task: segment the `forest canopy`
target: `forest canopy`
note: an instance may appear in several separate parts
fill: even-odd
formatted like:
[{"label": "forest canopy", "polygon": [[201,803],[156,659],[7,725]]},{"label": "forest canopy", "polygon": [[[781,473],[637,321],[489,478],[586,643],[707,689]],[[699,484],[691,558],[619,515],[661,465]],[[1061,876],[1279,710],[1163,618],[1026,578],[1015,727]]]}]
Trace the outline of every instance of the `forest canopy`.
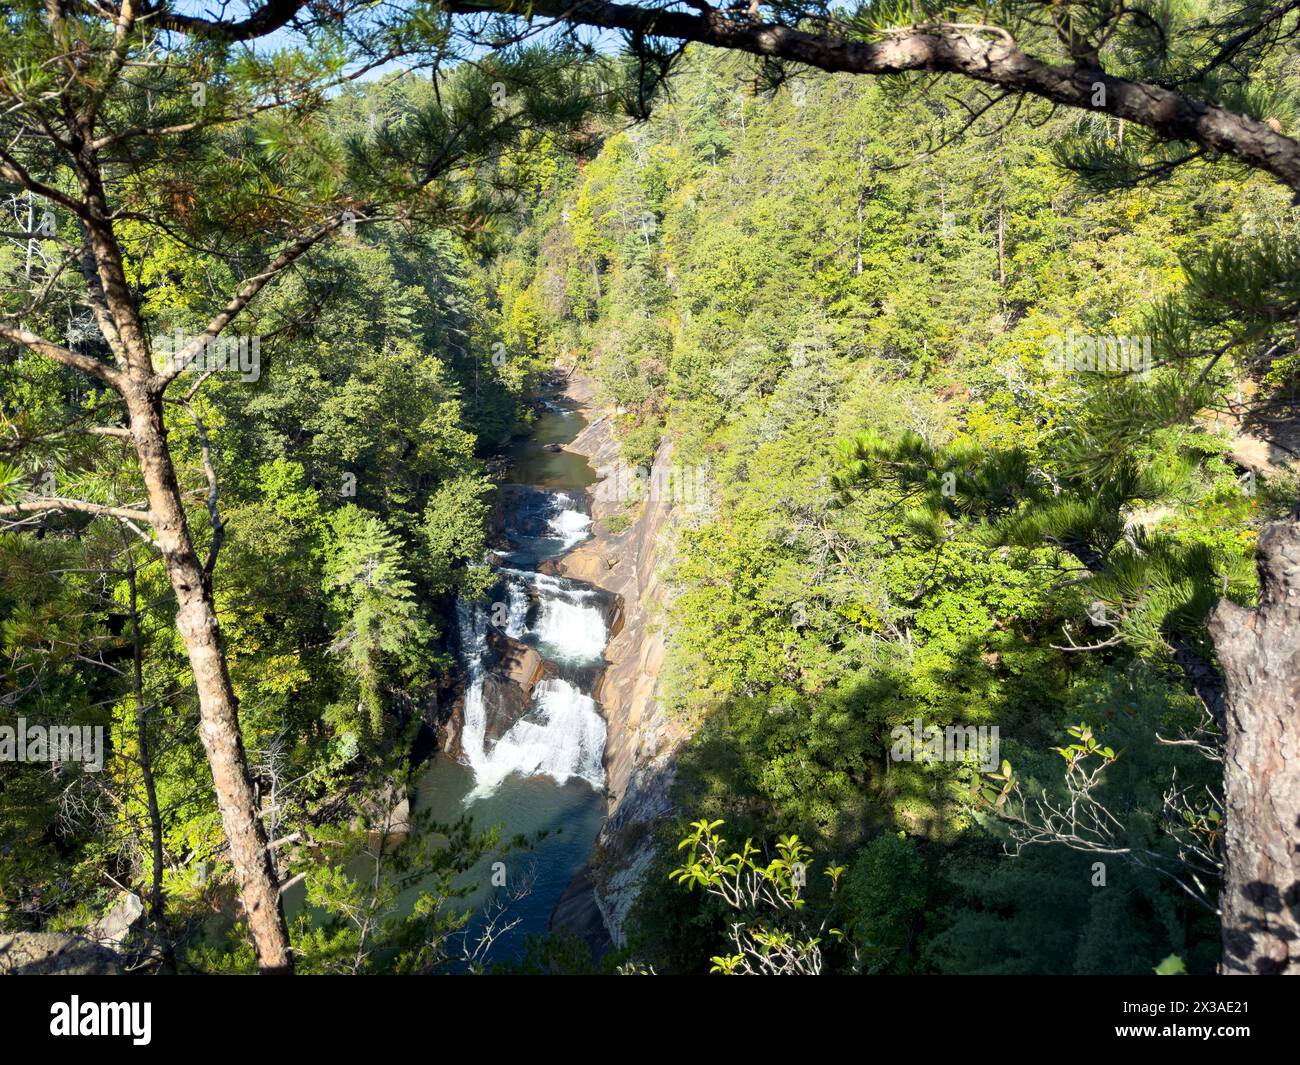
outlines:
[{"label": "forest canopy", "polygon": [[[1300,554],[1293,418],[1300,339],[1300,144],[1296,140],[1300,3],[900,5],[403,2],[188,4],[19,0],[5,11],[0,68],[0,726],[41,721],[104,730],[104,768],[0,762],[0,919],[6,932],[76,932],[98,924],[129,894],[144,900],[137,964],[166,971],[432,972],[448,968],[469,924],[465,870],[522,842],[467,820],[389,831],[462,687],[456,605],[484,596],[505,447],[534,428],[542,379],[557,366],[590,377],[628,468],[687,468],[708,498],[676,522],[658,623],[670,635],[655,694],[685,737],[672,754],[671,808],[637,838],[642,883],[618,949],[601,963],[540,942],[522,966],[754,972],[1284,972],[1297,969],[1296,632]],[[307,903],[289,920],[283,895],[301,883]]]}]

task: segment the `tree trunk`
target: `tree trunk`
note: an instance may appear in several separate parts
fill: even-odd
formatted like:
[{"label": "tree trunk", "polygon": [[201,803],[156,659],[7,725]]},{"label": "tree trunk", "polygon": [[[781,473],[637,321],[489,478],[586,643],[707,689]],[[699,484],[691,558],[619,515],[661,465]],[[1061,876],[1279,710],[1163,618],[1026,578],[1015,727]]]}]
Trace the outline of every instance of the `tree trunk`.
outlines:
[{"label": "tree trunk", "polygon": [[1266,527],[1258,542],[1260,606],[1252,611],[1223,600],[1211,615],[1209,626],[1226,679],[1224,779],[1226,816],[1224,884],[1222,894],[1222,972],[1226,974],[1300,974],[1300,521],[1293,519]]},{"label": "tree trunk", "polygon": [[210,583],[193,546],[164,430],[161,397],[150,394],[142,383],[134,381],[125,389],[130,422],[148,495],[155,533],[177,601],[176,625],[186,647],[198,695],[200,715],[200,734],[212,771],[218,806],[260,967],[262,973],[291,973],[292,966],[287,929],[281,908],[279,886],[248,772],[238,717],[238,707],[226,664]]},{"label": "tree trunk", "polygon": [[132,682],[139,764],[149,820],[151,869],[148,912],[162,958],[164,971],[176,973],[175,953],[166,918],[163,888],[163,826],[153,770],[148,723],[149,706],[144,701],[143,667],[143,647],[138,606],[137,570],[128,548],[126,577],[128,582],[132,652]]}]

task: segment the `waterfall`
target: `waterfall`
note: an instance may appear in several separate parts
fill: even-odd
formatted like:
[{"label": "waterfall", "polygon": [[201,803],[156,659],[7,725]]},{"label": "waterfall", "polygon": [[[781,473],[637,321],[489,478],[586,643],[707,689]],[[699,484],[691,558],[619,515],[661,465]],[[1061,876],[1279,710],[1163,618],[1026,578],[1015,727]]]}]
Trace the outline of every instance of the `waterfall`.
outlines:
[{"label": "waterfall", "polygon": [[546,775],[563,785],[572,777],[578,777],[598,789],[604,785],[602,759],[606,736],[606,726],[596,707],[595,701],[561,678],[540,681],[534,692],[533,705],[525,716],[516,722],[480,761],[472,762],[477,777],[471,799],[489,795],[509,774]]},{"label": "waterfall", "polygon": [[508,617],[505,631],[508,636],[515,639],[520,639],[525,633],[526,619],[530,603],[527,589],[517,581],[510,581],[507,588],[508,604]]},{"label": "waterfall", "polygon": [[561,542],[560,553],[567,551],[589,535],[591,522],[590,516],[577,508],[572,498],[566,493],[560,492],[554,498],[554,513],[549,519],[548,524],[550,531]]},{"label": "waterfall", "polygon": [[602,661],[607,638],[607,633],[603,612],[596,606],[566,597],[544,597],[536,633],[538,650],[546,658],[566,664],[591,664]]},{"label": "waterfall", "polygon": [[[594,590],[567,579],[534,572],[503,567],[500,571],[505,575],[508,583],[509,617],[507,635],[532,643],[546,660],[567,665],[595,665],[602,661],[608,634],[604,612],[598,595]],[[525,627],[530,593],[541,602],[534,628]]]},{"label": "waterfall", "polygon": [[461,740],[464,756],[477,773],[479,764],[484,759],[487,720],[484,698],[484,684],[486,660],[488,652],[487,635],[487,618],[481,607],[468,605],[461,601],[456,606],[461,659],[467,672],[468,680],[462,714],[463,718]]},{"label": "waterfall", "polygon": [[[488,796],[511,774],[550,777],[561,785],[575,777],[598,789],[604,786],[603,759],[607,728],[594,699],[570,679],[546,678],[535,685],[527,708],[494,743],[488,740],[490,710],[485,699],[485,683],[491,660],[489,612],[483,604],[461,603],[457,607],[460,652],[467,676],[461,740],[464,761],[475,771],[475,785],[465,802]],[[600,593],[578,582],[530,570],[500,566],[507,607],[504,616],[493,617],[506,636],[531,644],[545,661],[562,666],[594,666],[602,661],[608,634]],[[557,545],[551,557],[562,554],[590,534],[591,519],[568,492],[553,492],[546,507],[548,538]],[[538,605],[531,628],[528,623],[534,599]]]}]

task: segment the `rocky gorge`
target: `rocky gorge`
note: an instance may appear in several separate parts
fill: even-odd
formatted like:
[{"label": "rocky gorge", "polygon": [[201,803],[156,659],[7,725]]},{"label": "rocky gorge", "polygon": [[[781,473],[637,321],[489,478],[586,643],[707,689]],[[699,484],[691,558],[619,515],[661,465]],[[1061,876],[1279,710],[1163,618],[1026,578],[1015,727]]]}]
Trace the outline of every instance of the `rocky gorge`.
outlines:
[{"label": "rocky gorge", "polygon": [[[647,476],[631,476],[621,464],[610,411],[593,417],[568,448],[588,460],[601,478],[590,492],[594,534],[565,555],[556,568],[564,576],[585,581],[617,597],[620,615],[605,651],[606,666],[597,694],[608,725],[604,761],[608,811],[588,872],[594,901],[615,944],[623,944],[625,920],[651,856],[648,835],[655,823],[672,812],[669,794],[676,751],[687,734],[683,723],[671,715],[659,699],[659,680],[666,650],[665,614],[670,592],[665,575],[672,558],[673,531],[683,512],[682,500],[663,487],[671,484],[671,443],[664,441]],[[567,381],[565,393],[574,404],[587,409],[593,403],[592,384],[582,377]]]},{"label": "rocky gorge", "polygon": [[549,910],[551,930],[582,937],[598,952],[624,942],[626,918],[650,858],[649,831],[670,812],[674,756],[686,733],[657,697],[666,644],[663,622],[674,529],[684,511],[678,493],[660,490],[670,482],[671,445],[663,443],[650,470],[629,471],[621,465],[610,411],[598,412],[591,382],[579,375],[556,373],[540,397],[546,411],[536,433],[513,453],[508,482],[501,485],[493,519],[495,553],[492,562],[502,578],[489,602],[461,607],[459,621],[464,689],[441,735],[442,756],[474,769],[475,783],[466,801],[489,792],[509,777],[546,778],[561,786],[578,779],[603,792],[599,830]]}]

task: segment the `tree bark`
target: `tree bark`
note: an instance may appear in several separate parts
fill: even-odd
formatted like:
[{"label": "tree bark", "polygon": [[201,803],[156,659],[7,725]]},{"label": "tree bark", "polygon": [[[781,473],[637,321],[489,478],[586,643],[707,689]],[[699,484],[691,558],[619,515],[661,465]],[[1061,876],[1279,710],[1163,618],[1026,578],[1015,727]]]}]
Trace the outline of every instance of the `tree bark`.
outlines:
[{"label": "tree bark", "polygon": [[[293,970],[287,926],[281,909],[279,884],[249,773],[238,718],[238,705],[228,671],[210,580],[194,547],[167,440],[163,414],[163,395],[169,379],[154,373],[145,329],[127,278],[90,129],[75,116],[69,115],[72,161],[83,198],[77,209],[85,224],[87,242],[103,304],[101,319],[121,370],[112,374],[100,365],[100,375],[123,396],[149,502],[149,516],[177,602],[176,625],[186,649],[199,701],[200,735],[212,772],[217,803],[261,973],[288,974]],[[243,286],[212,335],[225,326],[273,274],[262,275]],[[315,241],[299,241],[289,262]]]},{"label": "tree bark", "polygon": [[177,602],[176,624],[188,654],[199,701],[200,735],[213,776],[218,806],[261,971],[268,974],[289,974],[293,969],[287,927],[281,907],[279,886],[248,771],[238,718],[238,704],[228,672],[212,591],[190,534],[164,428],[161,396],[137,380],[128,385],[125,392],[131,429],[147,491],[155,534]]},{"label": "tree bark", "polygon": [[1222,972],[1226,974],[1300,974],[1300,520],[1293,519],[1268,526],[1258,539],[1257,562],[1260,580],[1260,606],[1251,610],[1223,600],[1211,615],[1209,627],[1226,680],[1225,771],[1225,877],[1222,892]]}]

